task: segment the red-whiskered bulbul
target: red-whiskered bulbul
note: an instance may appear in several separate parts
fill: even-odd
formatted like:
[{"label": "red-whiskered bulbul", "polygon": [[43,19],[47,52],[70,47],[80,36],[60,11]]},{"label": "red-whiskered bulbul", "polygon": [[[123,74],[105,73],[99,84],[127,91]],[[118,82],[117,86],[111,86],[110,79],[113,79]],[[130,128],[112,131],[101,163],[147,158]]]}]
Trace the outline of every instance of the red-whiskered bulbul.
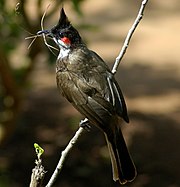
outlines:
[{"label": "red-whiskered bulbul", "polygon": [[65,13],[63,8],[61,9],[60,18],[58,24],[51,29],[37,32],[39,35],[44,34],[52,38],[58,46],[61,49],[56,62],[56,75],[57,85],[60,92],[76,109],[88,119],[90,123],[95,125],[104,132],[108,147],[112,164],[113,176],[113,180],[115,181],[119,180],[120,184],[125,184],[127,182],[131,182],[136,176],[136,169],[129,153],[118,122],[119,117],[126,121],[128,124],[129,120],[127,110],[124,98],[119,86],[108,66],[106,64],[101,57],[94,52],[88,49],[86,45],[83,41],[78,32],[69,21]]}]

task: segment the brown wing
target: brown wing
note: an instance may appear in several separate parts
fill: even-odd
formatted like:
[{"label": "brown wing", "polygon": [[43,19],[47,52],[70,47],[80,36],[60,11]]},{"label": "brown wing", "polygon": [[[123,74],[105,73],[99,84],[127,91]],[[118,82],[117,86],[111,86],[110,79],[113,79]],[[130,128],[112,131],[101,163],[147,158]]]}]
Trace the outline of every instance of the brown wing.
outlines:
[{"label": "brown wing", "polygon": [[98,55],[91,51],[92,58],[87,61],[88,66],[84,69],[84,73],[82,70],[77,72],[78,71],[69,70],[62,72],[57,73],[57,82],[58,86],[62,93],[73,105],[78,111],[84,115],[91,121],[99,125],[107,124],[111,119],[113,115],[118,115],[128,122],[128,118],[127,113],[125,102],[123,96],[119,87],[113,76],[107,66]]}]

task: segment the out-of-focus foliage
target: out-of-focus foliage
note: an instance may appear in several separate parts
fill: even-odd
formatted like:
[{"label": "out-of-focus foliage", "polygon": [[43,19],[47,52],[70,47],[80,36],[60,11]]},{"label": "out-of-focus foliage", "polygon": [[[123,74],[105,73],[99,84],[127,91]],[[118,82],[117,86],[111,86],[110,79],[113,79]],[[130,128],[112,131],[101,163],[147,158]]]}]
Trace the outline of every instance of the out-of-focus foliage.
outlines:
[{"label": "out-of-focus foliage", "polygon": [[[24,38],[40,30],[40,21],[45,10],[45,8],[49,2],[41,0],[34,1],[30,0],[22,0],[17,2],[9,0],[0,0],[0,40],[1,38],[0,45],[0,144],[7,138],[12,134],[16,127],[16,122],[17,118],[21,112],[21,103],[25,89],[23,88],[28,86],[28,78],[34,68],[35,63],[37,62],[36,59],[38,55],[43,53],[41,46],[41,42],[37,42],[28,49],[27,48],[30,41],[25,41]],[[62,0],[57,0],[52,3],[50,11],[47,12],[46,19],[47,21],[57,12],[61,5]],[[74,9],[77,13],[81,13],[80,6],[81,0],[72,0],[71,2]],[[51,58],[50,53],[47,58]]]}]

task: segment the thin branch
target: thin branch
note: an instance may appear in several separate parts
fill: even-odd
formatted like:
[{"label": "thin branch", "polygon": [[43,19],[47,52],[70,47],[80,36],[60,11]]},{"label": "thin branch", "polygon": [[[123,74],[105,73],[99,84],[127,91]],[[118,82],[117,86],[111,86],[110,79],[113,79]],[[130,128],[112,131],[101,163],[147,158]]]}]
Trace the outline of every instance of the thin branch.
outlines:
[{"label": "thin branch", "polygon": [[42,182],[44,178],[45,173],[46,173],[43,166],[42,167],[42,163],[41,159],[37,160],[36,159],[36,164],[35,168],[32,170],[31,181],[29,187],[42,187]]},{"label": "thin branch", "polygon": [[34,145],[34,146],[36,154],[38,159],[36,160],[35,161],[36,166],[35,167],[32,171],[30,184],[29,187],[42,187],[42,183],[46,172],[44,169],[43,164],[42,166],[42,161],[41,157],[44,152],[44,149],[40,147],[36,142]]},{"label": "thin branch", "polygon": [[62,151],[60,159],[56,168],[47,185],[45,186],[48,187],[52,187],[52,185],[53,185],[55,181],[62,169],[65,161],[70,152],[73,147],[77,142],[80,137],[84,131],[85,131],[83,127],[79,127],[78,131],[75,134],[73,138],[72,138],[67,146],[64,151]]},{"label": "thin branch", "polygon": [[[52,53],[56,56],[52,50],[51,49],[51,48],[56,50],[59,51],[58,49],[52,46],[47,43],[45,34],[43,33],[42,36],[45,44]],[[51,5],[52,4],[48,4],[48,6],[47,6],[45,11],[41,19],[41,30],[43,31],[44,29],[44,25],[43,27],[44,23],[44,19],[48,10]]]},{"label": "thin branch", "polygon": [[119,65],[123,57],[124,56],[129,45],[129,43],[134,32],[137,27],[143,16],[144,10],[146,5],[148,1],[149,0],[143,0],[141,4],[141,6],[139,10],[138,14],[134,22],[127,35],[121,50],[118,56],[115,61],[112,71],[112,72],[114,75],[117,71]]}]

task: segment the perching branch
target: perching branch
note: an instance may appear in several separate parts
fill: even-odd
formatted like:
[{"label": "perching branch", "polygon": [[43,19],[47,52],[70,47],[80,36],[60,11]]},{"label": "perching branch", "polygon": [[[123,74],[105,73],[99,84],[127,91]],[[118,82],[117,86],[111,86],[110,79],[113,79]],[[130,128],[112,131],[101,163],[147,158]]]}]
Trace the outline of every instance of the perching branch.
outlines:
[{"label": "perching branch", "polygon": [[141,4],[141,6],[139,10],[138,14],[134,22],[127,35],[125,39],[124,43],[120,52],[118,56],[115,61],[112,71],[112,72],[114,75],[117,71],[119,65],[123,57],[124,56],[129,45],[129,43],[134,32],[137,27],[143,16],[144,10],[146,5],[148,1],[149,0],[143,0]]},{"label": "perching branch", "polygon": [[79,127],[78,131],[75,134],[73,138],[72,138],[67,146],[64,151],[62,151],[60,159],[53,174],[50,179],[47,185],[45,186],[48,187],[52,187],[52,186],[54,183],[56,179],[61,171],[65,161],[67,157],[71,150],[78,140],[84,131],[85,131],[83,127]]},{"label": "perching branch", "polygon": [[[116,73],[119,65],[124,55],[125,54],[129,44],[131,38],[134,32],[137,27],[143,16],[144,10],[146,5],[148,1],[149,0],[143,0],[137,16],[134,22],[127,35],[122,48],[115,62],[113,67],[112,72],[114,74]],[[52,187],[55,181],[62,169],[64,163],[71,150],[73,147],[77,142],[79,138],[85,130],[84,129],[82,126],[80,126],[73,138],[72,138],[67,146],[64,151],[63,150],[59,161],[57,166],[46,187]],[[87,118],[84,122],[88,122]]]}]

